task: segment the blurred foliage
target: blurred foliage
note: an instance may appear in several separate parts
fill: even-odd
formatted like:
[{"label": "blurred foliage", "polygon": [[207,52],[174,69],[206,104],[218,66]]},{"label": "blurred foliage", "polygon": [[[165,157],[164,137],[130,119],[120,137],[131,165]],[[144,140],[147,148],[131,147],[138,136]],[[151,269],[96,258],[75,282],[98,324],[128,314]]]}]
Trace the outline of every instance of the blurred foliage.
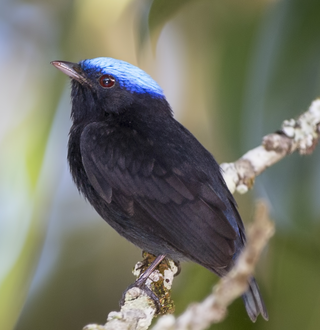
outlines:
[{"label": "blurred foliage", "polygon": [[[104,321],[109,311],[115,309],[123,291],[135,278],[129,273],[140,256],[140,251],[114,233],[80,197],[71,181],[66,164],[66,145],[69,126],[70,97],[66,78],[48,64],[56,59],[73,61],[100,56],[109,56],[122,59],[137,65],[151,74],[163,88],[178,118],[216,157],[219,162],[236,160],[244,152],[260,143],[262,136],[278,129],[282,121],[300,115],[320,93],[320,2],[316,0],[258,0],[183,0],[155,0],[29,1],[18,0],[0,2],[0,68],[1,72],[0,175],[0,329],[12,330],[49,329],[80,329],[87,323]],[[244,196],[236,196],[244,220],[250,220],[254,200],[258,194],[269,201],[277,228],[276,234],[258,265],[256,274],[270,314],[269,323],[260,319],[253,325],[246,314],[241,299],[232,304],[226,321],[211,327],[217,329],[318,329],[320,322],[319,252],[320,216],[320,150],[312,155],[304,158],[294,154],[271,168],[258,179],[254,191]],[[178,314],[182,312],[190,302],[202,299],[207,295],[217,278],[198,265],[182,264],[182,274],[175,280],[173,296]]]},{"label": "blurred foliage", "polygon": [[149,0],[150,7],[146,6],[145,10],[141,12],[140,23],[139,21],[140,29],[139,28],[140,36],[140,45],[142,46],[147,40],[150,36],[149,32],[152,32],[153,36],[153,40],[155,40],[154,47],[156,44],[156,42],[163,27],[171,17],[172,17],[186,4],[196,0],[177,0],[173,1],[169,0]]}]

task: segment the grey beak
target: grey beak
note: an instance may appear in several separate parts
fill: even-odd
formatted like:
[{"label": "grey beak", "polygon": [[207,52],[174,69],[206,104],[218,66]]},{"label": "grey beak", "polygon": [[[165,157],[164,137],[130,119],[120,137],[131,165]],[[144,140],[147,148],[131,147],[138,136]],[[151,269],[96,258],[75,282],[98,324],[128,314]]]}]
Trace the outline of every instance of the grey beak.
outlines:
[{"label": "grey beak", "polygon": [[82,74],[82,70],[79,64],[65,61],[53,61],[50,63],[65,74],[69,76],[71,78],[76,80],[81,83],[86,82],[86,80],[84,76]]}]

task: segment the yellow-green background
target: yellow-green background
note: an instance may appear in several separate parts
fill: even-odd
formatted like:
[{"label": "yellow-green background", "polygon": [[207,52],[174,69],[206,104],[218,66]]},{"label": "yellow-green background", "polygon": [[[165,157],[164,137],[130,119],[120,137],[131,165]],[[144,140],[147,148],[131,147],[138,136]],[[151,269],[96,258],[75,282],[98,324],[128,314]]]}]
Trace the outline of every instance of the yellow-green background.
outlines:
[{"label": "yellow-green background", "polygon": [[[320,4],[319,0],[110,0],[65,0],[27,1],[1,0],[0,5],[0,264],[0,330],[35,330],[80,329],[88,323],[105,321],[108,312],[117,308],[122,292],[134,279],[130,272],[141,252],[117,235],[78,194],[69,174],[66,159],[70,104],[68,79],[49,64],[53,59],[74,61],[101,56],[115,57],[138,65],[154,77],[163,88],[179,120],[222,162],[236,160],[246,151],[260,144],[262,136],[278,129],[282,120],[296,116],[307,108],[313,99],[320,95]],[[239,299],[230,308],[228,318],[214,329],[320,329],[320,150],[309,156],[291,155],[259,177],[254,190],[245,196],[236,196],[245,222],[251,221],[255,198],[264,196],[269,202],[277,231],[261,259],[256,274],[270,314],[270,322],[259,319],[256,324],[251,324]],[[179,315],[191,301],[198,301],[208,294],[217,277],[200,267],[192,264],[183,264],[182,274],[175,280],[173,294]]]}]

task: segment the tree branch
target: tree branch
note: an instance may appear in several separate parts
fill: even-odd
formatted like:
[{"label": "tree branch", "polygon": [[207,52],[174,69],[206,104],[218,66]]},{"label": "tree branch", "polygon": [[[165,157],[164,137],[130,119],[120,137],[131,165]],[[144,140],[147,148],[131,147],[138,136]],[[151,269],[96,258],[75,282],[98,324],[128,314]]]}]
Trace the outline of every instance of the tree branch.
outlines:
[{"label": "tree branch", "polygon": [[308,111],[304,113],[296,120],[293,119],[284,121],[280,131],[268,135],[263,138],[262,144],[256,148],[249,151],[234,163],[225,163],[221,164],[224,177],[229,189],[233,193],[236,191],[242,194],[247,192],[253,185],[256,177],[269,167],[279,161],[287,155],[297,151],[302,155],[311,154],[315,148],[320,137],[320,99],[313,101]]},{"label": "tree branch", "polygon": [[[252,274],[256,263],[263,248],[274,231],[273,225],[268,218],[267,207],[261,202],[258,206],[254,222],[248,233],[248,241],[235,266],[228,275],[221,279],[215,287],[212,294],[201,303],[193,304],[177,319],[171,315],[166,315],[160,318],[152,330],[181,330],[185,329],[200,330],[207,328],[210,324],[221,321],[226,316],[226,309],[229,304],[247,290],[247,280]],[[291,119],[283,122],[281,130],[277,132],[264,137],[261,146],[251,150],[234,163],[227,163],[221,164],[224,177],[229,189],[232,193],[236,191],[243,194],[252,188],[256,176],[281,159],[297,150],[303,155],[312,153],[320,137],[320,99],[316,99],[311,105],[308,111],[302,114],[297,120]],[[94,324],[86,326],[83,330],[144,330],[148,329],[157,311],[154,301],[141,289],[134,287],[126,292],[124,304],[119,312],[110,312],[105,325],[98,325]],[[174,275],[177,273],[177,268],[173,262],[169,261],[152,273],[146,284],[149,289],[155,291],[162,302],[161,307],[167,312],[172,312],[173,308],[170,296],[170,291]],[[133,273],[138,277],[144,269],[138,262]]]},{"label": "tree branch", "polygon": [[254,221],[249,230],[247,244],[240,255],[234,267],[226,276],[219,280],[218,284],[213,288],[213,292],[202,302],[191,305],[183,314],[176,319],[171,315],[167,315],[160,318],[158,322],[151,330],[185,330],[189,329],[196,330],[202,330],[208,328],[211,324],[220,322],[225,318],[227,311],[227,307],[237,298],[247,291],[248,287],[248,278],[253,274],[255,266],[263,249],[274,232],[274,225],[269,219],[268,214],[268,210],[265,203],[258,202]]}]

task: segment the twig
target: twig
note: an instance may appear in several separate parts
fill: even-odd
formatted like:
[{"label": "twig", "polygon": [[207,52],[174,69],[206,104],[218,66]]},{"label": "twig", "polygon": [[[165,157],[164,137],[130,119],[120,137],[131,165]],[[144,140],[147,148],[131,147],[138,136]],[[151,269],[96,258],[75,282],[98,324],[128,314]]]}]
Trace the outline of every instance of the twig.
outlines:
[{"label": "twig", "polygon": [[[111,312],[108,316],[107,322],[104,326],[93,324],[87,326],[82,330],[144,330],[148,329],[156,312],[159,314],[172,313],[174,309],[173,303],[170,297],[170,293],[173,280],[178,271],[178,269],[174,262],[170,260],[164,260],[148,278],[145,284],[149,290],[156,294],[161,304],[161,309],[157,312],[157,307],[151,297],[144,291],[137,287],[130,288],[125,294],[125,300],[120,312]],[[133,274],[138,278],[153,260],[148,254],[144,262],[138,262],[133,270]],[[148,264],[144,263],[147,259]]]},{"label": "twig", "polygon": [[[225,317],[227,306],[236,298],[247,290],[247,280],[252,274],[261,251],[273,233],[273,225],[268,219],[266,205],[259,205],[254,223],[248,233],[248,241],[247,245],[239,257],[236,265],[228,275],[219,281],[212,294],[201,303],[190,306],[185,313],[176,319],[171,315],[166,315],[160,318],[153,330],[181,330],[185,329],[200,330],[204,329],[212,323],[220,321]],[[313,101],[308,111],[304,113],[296,120],[287,120],[283,122],[281,131],[265,136],[261,146],[251,150],[234,163],[227,163],[221,164],[224,177],[229,189],[232,193],[236,191],[243,194],[252,188],[256,176],[281,159],[297,150],[303,155],[312,153],[320,137],[320,99]],[[134,287],[126,292],[125,303],[122,307],[120,312],[110,312],[106,325],[98,325],[94,324],[86,326],[83,330],[144,330],[148,329],[156,312],[156,307],[152,299],[144,291]],[[169,263],[165,274],[155,270],[146,285],[153,290],[155,282],[161,281],[167,284],[170,291],[173,277],[177,270],[173,263]],[[138,270],[140,264],[138,263],[134,269]]]},{"label": "twig", "polygon": [[236,191],[242,194],[247,192],[253,186],[255,178],[267,168],[279,161],[287,155],[297,151],[302,155],[311,154],[315,148],[320,137],[320,99],[313,101],[308,111],[304,113],[296,120],[285,120],[280,131],[268,135],[263,138],[262,145],[249,151],[234,163],[225,163],[221,164],[224,177],[229,189],[233,193]]},{"label": "twig", "polygon": [[224,278],[220,279],[218,283],[214,288],[212,294],[206,298],[203,302],[191,305],[183,314],[176,319],[171,315],[167,315],[160,318],[158,322],[151,330],[202,330],[208,328],[212,323],[216,323],[222,321],[226,315],[228,306],[248,289],[248,279],[253,273],[255,265],[257,262],[261,252],[274,232],[274,224],[269,220],[267,207],[264,202],[258,203],[254,221],[248,232],[248,239],[247,244],[238,259],[236,264],[233,268]]},{"label": "twig", "polygon": [[[224,278],[220,279],[218,283],[214,288],[212,294],[206,298],[203,302],[191,305],[182,315],[176,318],[172,315],[166,315],[160,318],[158,322],[151,330],[202,330],[207,328],[210,324],[222,321],[226,315],[228,305],[248,289],[248,279],[252,274],[261,252],[274,232],[274,224],[269,220],[267,208],[265,202],[258,203],[254,221],[249,230],[247,244],[239,257],[235,266]],[[132,288],[127,293],[127,300],[120,312],[110,312],[107,322],[104,326],[92,324],[84,328],[84,330],[141,330],[148,329],[155,314],[156,309],[151,298],[138,288]],[[172,275],[169,275],[170,289],[172,282],[172,276],[176,271],[175,263],[171,263]],[[155,271],[154,280],[158,281],[159,271]]]}]

